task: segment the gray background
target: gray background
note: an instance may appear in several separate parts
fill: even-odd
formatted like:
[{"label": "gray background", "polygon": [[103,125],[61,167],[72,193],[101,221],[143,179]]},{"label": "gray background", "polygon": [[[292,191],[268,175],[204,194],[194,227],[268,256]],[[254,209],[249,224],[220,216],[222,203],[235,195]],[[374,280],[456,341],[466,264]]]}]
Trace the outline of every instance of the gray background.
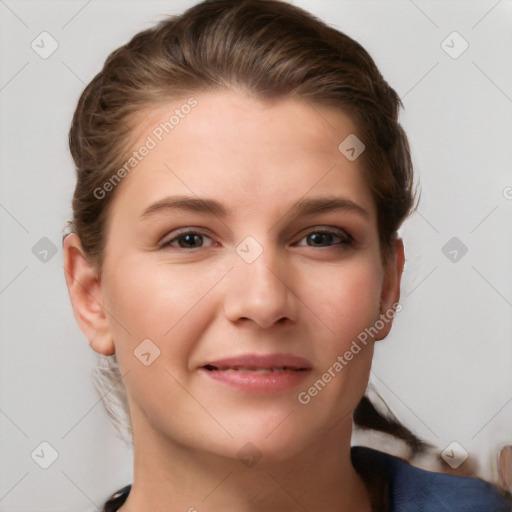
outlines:
[{"label": "gray background", "polygon": [[[403,311],[399,314],[390,337],[377,345],[372,381],[401,421],[442,450],[454,440],[480,460],[480,475],[494,480],[497,448],[512,441],[512,264],[512,152],[510,143],[512,131],[512,3],[508,1],[360,1],[296,0],[294,4],[304,7],[355,38],[372,54],[383,74],[400,95],[406,107],[401,119],[410,139],[415,166],[421,181],[422,195],[419,211],[403,227],[408,260],[403,285]],[[75,177],[67,146],[67,133],[79,93],[99,70],[108,54],[138,31],[154,24],[165,13],[181,12],[191,1],[48,1],[0,0],[0,179],[0,320],[1,324],[0,425],[0,512],[66,511],[94,508],[116,489],[131,481],[131,451],[116,437],[90,380],[95,357],[75,322],[64,281],[60,232],[69,216]],[[30,455],[45,440],[59,455],[48,469],[41,468]],[[455,30],[470,44],[462,55],[452,59],[441,44]],[[46,31],[59,43],[56,52],[44,59],[30,47],[33,40],[41,47],[41,32]],[[456,54],[464,43],[451,35],[446,42]],[[49,462],[50,448],[39,449],[39,463]],[[45,51],[52,47],[46,38]],[[462,243],[468,251],[462,256]]]}]

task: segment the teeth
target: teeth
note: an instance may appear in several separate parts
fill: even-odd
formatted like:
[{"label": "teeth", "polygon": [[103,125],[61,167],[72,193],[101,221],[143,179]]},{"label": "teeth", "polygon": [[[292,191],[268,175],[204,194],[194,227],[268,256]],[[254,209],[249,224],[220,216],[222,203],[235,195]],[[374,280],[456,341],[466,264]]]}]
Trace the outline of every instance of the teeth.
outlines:
[{"label": "teeth", "polygon": [[266,368],[245,368],[237,367],[235,368],[224,368],[220,370],[225,371],[236,371],[244,373],[255,373],[266,374],[283,371],[289,370],[293,370],[293,368],[287,367],[273,367],[268,369]]},{"label": "teeth", "polygon": [[243,373],[258,373],[265,374],[277,372],[288,371],[302,371],[305,369],[286,366],[273,367],[269,368],[243,367],[216,367],[212,365],[205,365],[204,368],[210,371],[217,371],[232,372],[237,371]]}]

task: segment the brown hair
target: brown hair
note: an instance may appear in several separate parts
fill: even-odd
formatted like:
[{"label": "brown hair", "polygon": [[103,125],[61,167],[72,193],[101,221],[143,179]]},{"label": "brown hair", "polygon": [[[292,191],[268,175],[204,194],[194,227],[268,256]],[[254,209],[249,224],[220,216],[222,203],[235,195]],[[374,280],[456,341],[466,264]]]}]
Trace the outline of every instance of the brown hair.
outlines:
[{"label": "brown hair", "polygon": [[[407,138],[398,121],[400,98],[383,78],[370,55],[354,40],[299,8],[277,0],[208,0],[195,5],[179,16],[168,17],[153,28],[140,32],[128,43],[113,52],[80,97],[71,126],[69,142],[78,177],[73,200],[73,218],[70,228],[78,234],[87,255],[100,271],[109,209],[115,190],[99,200],[95,193],[126,161],[134,130],[135,115],[146,109],[205,90],[220,89],[242,89],[262,99],[275,99],[292,96],[314,104],[328,105],[346,112],[356,124],[358,136],[366,146],[359,158],[376,206],[381,251],[384,261],[389,254],[397,229],[412,209],[414,201],[412,164]],[[367,428],[369,422],[381,430],[392,427],[364,398],[355,414],[356,420]],[[423,449],[407,432],[394,430],[418,449]]]},{"label": "brown hair", "polygon": [[103,68],[85,89],[76,108],[69,136],[70,149],[76,165],[78,180],[74,195],[72,228],[80,237],[84,249],[99,269],[106,238],[105,226],[114,191],[99,200],[94,193],[126,162],[134,115],[142,110],[194,92],[222,88],[241,88],[261,98],[295,96],[308,102],[331,105],[347,112],[358,127],[358,136],[367,147],[360,157],[376,205],[381,249],[384,257],[388,255],[394,234],[411,209],[414,200],[412,166],[407,138],[398,121],[398,114],[401,103],[397,94],[383,78],[369,54],[355,41],[295,6],[272,0],[213,0],[200,3],[179,16],[167,18],[153,28],[139,33],[127,44],[114,51],[108,58]]}]

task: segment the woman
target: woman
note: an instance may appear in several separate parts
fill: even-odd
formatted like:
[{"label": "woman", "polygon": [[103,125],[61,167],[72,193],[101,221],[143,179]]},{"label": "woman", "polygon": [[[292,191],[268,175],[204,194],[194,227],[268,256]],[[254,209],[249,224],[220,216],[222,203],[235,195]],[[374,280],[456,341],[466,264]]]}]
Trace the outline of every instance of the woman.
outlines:
[{"label": "woman", "polygon": [[[370,56],[359,44],[294,6],[270,0],[206,1],[141,33],[113,53],[80,98],[70,133],[70,147],[79,174],[73,202],[72,232],[64,240],[66,278],[77,321],[95,351],[114,360],[125,386],[134,446],[134,482],[105,503],[104,511],[339,511],[504,511],[509,509],[500,493],[484,481],[425,472],[380,451],[350,446],[353,416],[368,427],[377,414],[365,397],[375,341],[386,338],[397,310],[405,250],[396,232],[414,204],[412,166],[406,136],[398,123],[399,97],[383,79]],[[423,447],[409,432],[395,425],[400,434]]]}]

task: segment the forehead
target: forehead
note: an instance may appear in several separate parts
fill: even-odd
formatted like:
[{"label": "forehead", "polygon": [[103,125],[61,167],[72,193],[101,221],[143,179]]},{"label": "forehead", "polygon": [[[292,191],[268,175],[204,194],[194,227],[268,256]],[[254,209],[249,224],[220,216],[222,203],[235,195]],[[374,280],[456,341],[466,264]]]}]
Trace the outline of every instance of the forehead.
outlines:
[{"label": "forehead", "polygon": [[211,91],[196,94],[139,112],[133,121],[135,139],[130,154],[146,147],[145,156],[139,158],[116,191],[116,202],[132,205],[158,200],[164,193],[207,195],[218,199],[235,207],[259,202],[260,206],[274,202],[281,204],[289,197],[297,199],[311,192],[336,193],[355,196],[371,210],[371,197],[358,162],[348,160],[338,149],[340,142],[356,132],[355,125],[348,115],[338,109],[314,104],[303,99],[288,97],[275,100],[260,100],[241,91]]},{"label": "forehead", "polygon": [[[147,107],[135,115],[134,131],[140,135],[138,143],[145,135],[152,134],[158,143],[165,143],[171,134],[175,139],[193,132],[202,138],[203,143],[210,141],[217,151],[223,147],[217,143],[245,137],[249,148],[252,140],[266,141],[270,147],[275,146],[277,134],[279,143],[287,141],[293,145],[299,140],[307,146],[303,149],[318,149],[333,144],[337,147],[340,138],[356,132],[355,124],[349,115],[339,108],[331,107],[314,103],[300,96],[288,96],[271,99],[261,99],[252,94],[239,90],[211,90],[185,96],[154,107]],[[264,146],[257,151],[266,150]]]}]

